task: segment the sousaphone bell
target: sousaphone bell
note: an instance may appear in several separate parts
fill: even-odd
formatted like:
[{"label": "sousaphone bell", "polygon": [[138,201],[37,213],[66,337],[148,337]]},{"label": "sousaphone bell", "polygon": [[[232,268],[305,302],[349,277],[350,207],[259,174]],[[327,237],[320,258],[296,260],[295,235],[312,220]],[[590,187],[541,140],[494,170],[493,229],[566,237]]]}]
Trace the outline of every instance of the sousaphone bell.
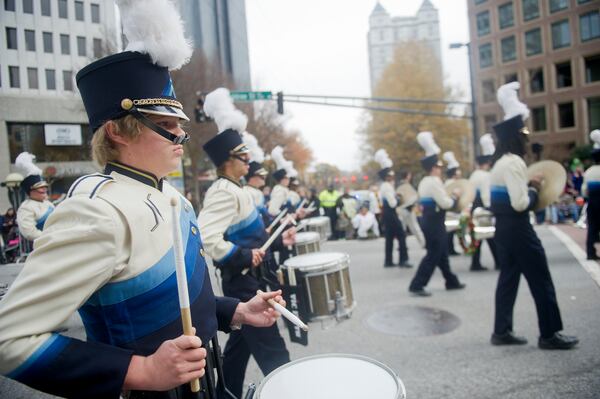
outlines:
[{"label": "sousaphone bell", "polygon": [[543,160],[530,165],[527,170],[527,176],[530,180],[533,176],[541,174],[543,177],[541,184],[541,188],[538,194],[538,200],[534,210],[537,211],[541,210],[553,203],[557,201],[564,190],[566,184],[567,176],[565,169],[560,163],[550,160]]}]

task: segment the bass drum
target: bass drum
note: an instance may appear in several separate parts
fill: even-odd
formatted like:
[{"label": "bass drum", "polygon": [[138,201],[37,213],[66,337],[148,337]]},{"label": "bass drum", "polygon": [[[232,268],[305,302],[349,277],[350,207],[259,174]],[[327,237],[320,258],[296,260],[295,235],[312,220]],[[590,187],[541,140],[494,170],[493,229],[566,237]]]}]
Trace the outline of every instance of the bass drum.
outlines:
[{"label": "bass drum", "polygon": [[365,399],[369,398],[386,399],[406,399],[405,387],[399,377],[387,366],[373,359],[363,356],[348,354],[324,354],[296,360],[281,366],[266,376],[259,386],[253,398],[258,399],[332,399],[336,398],[351,399]]}]

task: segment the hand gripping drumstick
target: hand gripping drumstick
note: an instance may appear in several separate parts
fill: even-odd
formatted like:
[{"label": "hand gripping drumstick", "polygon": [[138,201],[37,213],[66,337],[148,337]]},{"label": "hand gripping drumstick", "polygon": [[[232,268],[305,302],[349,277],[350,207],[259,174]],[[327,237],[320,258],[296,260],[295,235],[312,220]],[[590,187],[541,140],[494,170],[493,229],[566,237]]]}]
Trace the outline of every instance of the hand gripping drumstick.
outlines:
[{"label": "hand gripping drumstick", "polygon": [[287,225],[290,221],[290,217],[289,217],[287,218],[286,218],[269,238],[263,245],[260,249],[263,251],[267,251],[266,250],[273,242],[283,231]]},{"label": "hand gripping drumstick", "polygon": [[[176,274],[178,293],[184,335],[194,336],[193,331],[190,309],[189,296],[187,282],[184,259],[182,238],[180,229],[179,214],[177,208],[178,199],[171,197],[172,223],[173,247],[174,250]],[[200,388],[199,383],[199,379],[195,379],[190,382],[192,392],[199,392]]]},{"label": "hand gripping drumstick", "polygon": [[[305,331],[308,331],[308,326],[304,323],[295,315],[273,299],[272,298],[267,300],[270,306],[280,313],[281,315],[300,328]],[[259,295],[263,293],[261,290],[258,290],[257,293]]]},{"label": "hand gripping drumstick", "polygon": [[267,228],[268,229],[265,229],[270,231],[281,219],[288,211],[287,207],[286,209],[285,207],[277,216]]}]

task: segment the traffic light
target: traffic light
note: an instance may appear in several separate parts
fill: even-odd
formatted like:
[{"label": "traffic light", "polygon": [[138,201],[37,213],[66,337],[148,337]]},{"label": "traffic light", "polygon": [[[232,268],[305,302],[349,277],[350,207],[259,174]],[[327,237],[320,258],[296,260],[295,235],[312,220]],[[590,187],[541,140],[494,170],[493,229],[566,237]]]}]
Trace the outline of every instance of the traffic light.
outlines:
[{"label": "traffic light", "polygon": [[195,118],[195,122],[200,123],[206,122],[211,119],[203,112],[204,99],[205,98],[201,97],[197,99],[197,104],[194,110]]},{"label": "traffic light", "polygon": [[277,110],[278,114],[284,114],[283,94],[283,92],[279,91],[281,92],[277,92]]}]

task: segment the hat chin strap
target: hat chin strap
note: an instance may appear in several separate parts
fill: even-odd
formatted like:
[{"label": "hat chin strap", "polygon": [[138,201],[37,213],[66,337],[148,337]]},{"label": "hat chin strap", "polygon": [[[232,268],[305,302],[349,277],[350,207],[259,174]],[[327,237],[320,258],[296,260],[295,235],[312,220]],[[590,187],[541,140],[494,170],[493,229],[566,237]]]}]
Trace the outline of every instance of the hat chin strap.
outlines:
[{"label": "hat chin strap", "polygon": [[175,135],[158,125],[148,118],[141,113],[137,108],[134,107],[129,110],[130,114],[147,127],[156,133],[175,144],[180,144],[182,145],[186,143],[190,140],[190,136],[186,133],[183,135]]}]

